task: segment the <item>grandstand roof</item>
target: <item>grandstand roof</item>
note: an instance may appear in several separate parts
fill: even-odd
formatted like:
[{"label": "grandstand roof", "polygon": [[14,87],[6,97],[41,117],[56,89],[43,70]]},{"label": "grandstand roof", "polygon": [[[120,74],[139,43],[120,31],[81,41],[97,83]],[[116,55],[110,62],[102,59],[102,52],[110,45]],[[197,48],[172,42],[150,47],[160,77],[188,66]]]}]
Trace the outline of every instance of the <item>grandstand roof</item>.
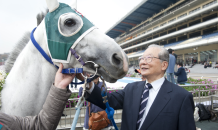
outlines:
[{"label": "grandstand roof", "polygon": [[122,18],[113,26],[107,31],[106,30],[106,34],[112,38],[116,38],[117,37],[121,34],[125,32],[143,21],[144,21],[148,18],[154,16],[152,15],[161,11],[161,10],[166,8],[170,5],[177,2],[179,0],[141,0],[143,1],[139,4],[126,15]]}]

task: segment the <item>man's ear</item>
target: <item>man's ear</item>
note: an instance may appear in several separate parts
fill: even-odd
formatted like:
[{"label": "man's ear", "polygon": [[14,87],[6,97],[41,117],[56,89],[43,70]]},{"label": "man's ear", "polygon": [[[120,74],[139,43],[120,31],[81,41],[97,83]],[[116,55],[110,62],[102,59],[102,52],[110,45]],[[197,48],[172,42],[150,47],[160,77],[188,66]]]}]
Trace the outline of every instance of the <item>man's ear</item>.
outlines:
[{"label": "man's ear", "polygon": [[162,63],[162,70],[166,70],[168,66],[168,62],[164,61]]}]

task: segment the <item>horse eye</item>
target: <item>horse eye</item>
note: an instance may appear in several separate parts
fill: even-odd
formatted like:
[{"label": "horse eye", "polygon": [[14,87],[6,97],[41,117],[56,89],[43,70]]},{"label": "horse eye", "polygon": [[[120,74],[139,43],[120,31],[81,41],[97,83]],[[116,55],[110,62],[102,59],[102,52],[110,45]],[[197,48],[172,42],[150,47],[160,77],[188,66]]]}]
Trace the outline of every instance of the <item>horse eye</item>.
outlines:
[{"label": "horse eye", "polygon": [[71,27],[75,25],[77,23],[72,19],[66,19],[64,23],[64,25],[65,25],[69,27]]}]

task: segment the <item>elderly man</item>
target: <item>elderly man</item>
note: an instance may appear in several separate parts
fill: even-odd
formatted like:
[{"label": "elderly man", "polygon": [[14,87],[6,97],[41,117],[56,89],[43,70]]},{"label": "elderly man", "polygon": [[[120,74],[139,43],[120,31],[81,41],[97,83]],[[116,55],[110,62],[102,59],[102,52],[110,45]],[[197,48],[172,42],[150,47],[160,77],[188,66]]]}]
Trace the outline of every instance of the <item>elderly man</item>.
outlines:
[{"label": "elderly man", "polygon": [[[193,98],[192,94],[188,92],[184,89],[170,82],[164,78],[164,74],[168,66],[169,59],[169,55],[168,51],[160,46],[156,45],[150,45],[146,51],[144,52],[143,56],[139,58],[139,64],[142,75],[146,77],[146,81],[141,81],[128,84],[124,89],[116,92],[110,93],[107,94],[109,105],[115,109],[123,109],[122,117],[121,130],[194,130],[196,129],[194,120],[193,116],[194,110],[194,105]],[[86,93],[86,99],[91,102],[104,109],[106,108],[101,96],[99,87],[95,86],[93,88],[93,84],[89,84],[90,88]]]}]

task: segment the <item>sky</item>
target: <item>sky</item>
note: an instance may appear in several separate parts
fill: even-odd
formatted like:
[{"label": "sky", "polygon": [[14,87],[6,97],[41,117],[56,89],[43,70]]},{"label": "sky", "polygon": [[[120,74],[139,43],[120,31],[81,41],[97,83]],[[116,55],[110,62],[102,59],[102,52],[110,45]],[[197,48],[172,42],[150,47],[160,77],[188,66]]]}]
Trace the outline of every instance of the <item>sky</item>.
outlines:
[{"label": "sky", "polygon": [[[9,53],[16,44],[21,38],[26,31],[31,31],[35,28],[37,24],[36,19],[36,15],[41,12],[46,10],[47,6],[45,0],[0,0],[0,54],[5,53]],[[133,9],[133,8],[139,4],[143,0],[77,0],[77,10],[85,16],[99,28],[103,32],[105,32],[113,26],[117,22]],[[69,4],[73,0],[59,0],[59,2],[65,3]]]}]

